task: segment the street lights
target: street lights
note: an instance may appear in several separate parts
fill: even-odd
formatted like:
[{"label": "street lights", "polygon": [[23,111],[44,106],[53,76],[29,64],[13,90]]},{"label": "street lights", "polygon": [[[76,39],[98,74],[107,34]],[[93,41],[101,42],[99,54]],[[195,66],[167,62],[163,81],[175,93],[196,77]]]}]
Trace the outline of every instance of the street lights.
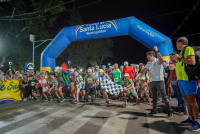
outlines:
[{"label": "street lights", "polygon": [[12,62],[9,62],[9,70],[11,70],[12,66]]},{"label": "street lights", "polygon": [[[33,44],[33,55],[32,59],[33,65],[33,73],[34,71],[34,66],[35,66],[34,62],[35,48],[39,47],[41,45],[46,42],[50,40],[53,40],[51,39],[41,40],[35,41],[35,35],[32,35],[31,33],[29,40],[30,38],[30,40]],[[35,42],[43,42],[41,43],[35,47]]]},{"label": "street lights", "polygon": [[109,62],[108,65],[109,66],[112,64]]}]

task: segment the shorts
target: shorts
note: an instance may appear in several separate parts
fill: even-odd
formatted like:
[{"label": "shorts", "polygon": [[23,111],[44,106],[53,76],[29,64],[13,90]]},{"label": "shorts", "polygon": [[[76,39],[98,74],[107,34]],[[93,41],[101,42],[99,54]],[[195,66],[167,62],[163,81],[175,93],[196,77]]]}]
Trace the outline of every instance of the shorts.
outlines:
[{"label": "shorts", "polygon": [[84,89],[84,84],[82,84],[76,87],[79,89],[85,90]]},{"label": "shorts", "polygon": [[197,91],[196,80],[185,81],[183,80],[178,80],[178,83],[180,90],[183,95],[188,95],[197,94]]},{"label": "shorts", "polygon": [[59,84],[59,88],[62,87],[63,88],[67,88],[69,86],[67,85]]},{"label": "shorts", "polygon": [[43,88],[42,87],[38,87],[38,90],[42,91]]},{"label": "shorts", "polygon": [[96,94],[96,90],[94,86],[93,88],[91,88],[87,89],[87,94]]},{"label": "shorts", "polygon": [[33,89],[35,88],[31,89],[33,93],[37,93],[37,89]]},{"label": "shorts", "polygon": [[127,92],[128,96],[131,92],[133,96],[138,96],[136,91],[135,90],[135,89],[131,90],[127,90]]},{"label": "shorts", "polygon": [[96,88],[96,90],[101,90],[101,85],[97,85]]}]

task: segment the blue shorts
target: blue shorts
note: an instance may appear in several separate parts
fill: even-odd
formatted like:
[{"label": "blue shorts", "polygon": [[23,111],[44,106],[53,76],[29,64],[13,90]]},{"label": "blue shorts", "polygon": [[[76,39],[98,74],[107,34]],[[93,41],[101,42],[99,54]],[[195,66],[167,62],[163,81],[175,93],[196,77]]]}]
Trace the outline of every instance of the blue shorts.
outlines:
[{"label": "blue shorts", "polygon": [[96,94],[96,88],[90,88],[88,89],[87,90],[87,94]]},{"label": "blue shorts", "polygon": [[78,89],[84,90],[84,84],[80,84],[82,85],[77,86]]},{"label": "blue shorts", "polygon": [[183,80],[178,80],[178,83],[180,90],[183,95],[187,95],[188,97],[188,95],[197,94],[197,89],[196,80],[185,81]]}]

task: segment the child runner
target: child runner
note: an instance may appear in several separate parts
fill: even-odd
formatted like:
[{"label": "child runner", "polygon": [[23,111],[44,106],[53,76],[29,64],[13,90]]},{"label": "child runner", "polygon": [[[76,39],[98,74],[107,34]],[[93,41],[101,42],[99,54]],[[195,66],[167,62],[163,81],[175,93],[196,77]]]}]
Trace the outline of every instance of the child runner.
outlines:
[{"label": "child runner", "polygon": [[138,103],[138,99],[137,92],[135,90],[133,82],[129,77],[129,74],[125,73],[124,76],[124,85],[125,89],[123,93],[124,95],[124,99],[125,103],[121,106],[124,107],[128,106],[127,105],[127,97],[132,91],[132,95],[135,97],[136,101],[136,104],[140,104]]},{"label": "child runner", "polygon": [[23,77],[22,81],[22,85],[24,89],[23,88],[24,93],[23,91],[24,98],[23,101],[27,101],[27,97],[29,100],[29,94],[30,96],[28,89],[28,79],[26,74],[24,74]]},{"label": "child runner", "polygon": [[77,71],[75,71],[75,73],[76,79],[75,77],[76,81],[76,100],[73,102],[77,104],[79,103],[79,97],[80,89],[82,89],[83,85],[83,79],[79,72]]},{"label": "child runner", "polygon": [[29,75],[29,79],[28,84],[29,86],[32,91],[32,95],[38,102],[38,99],[39,101],[36,87],[38,84],[38,80],[32,78],[35,77],[33,75]]},{"label": "child runner", "polygon": [[73,103],[76,99],[75,93],[76,87],[75,89],[76,85],[76,77],[74,71],[74,70],[72,67],[70,70],[71,75],[70,78],[70,87],[71,91],[70,91],[73,97],[73,101],[72,99]]},{"label": "child runner", "polygon": [[148,103],[150,106],[151,102],[148,92],[147,93],[148,83],[146,81],[145,77],[141,76],[143,77],[140,77],[140,81],[141,80],[139,84],[139,91],[141,96],[141,100],[143,100],[140,102],[143,102],[144,94],[148,100],[149,103]]},{"label": "child runner", "polygon": [[45,101],[48,101],[48,99],[45,93],[49,92],[48,91],[47,81],[44,77],[44,74],[41,74],[40,77],[39,84],[41,84],[42,89],[42,93],[45,98]]}]

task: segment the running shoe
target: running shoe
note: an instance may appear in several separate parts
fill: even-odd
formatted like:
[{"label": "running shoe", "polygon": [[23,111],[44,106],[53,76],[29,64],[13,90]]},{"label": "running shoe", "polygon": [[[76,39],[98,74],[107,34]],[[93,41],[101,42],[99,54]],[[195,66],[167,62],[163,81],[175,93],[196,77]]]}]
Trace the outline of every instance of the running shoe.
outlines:
[{"label": "running shoe", "polygon": [[192,121],[188,116],[188,119],[184,121],[181,121],[180,124],[183,125],[187,125],[195,123],[194,122],[194,117]]},{"label": "running shoe", "polygon": [[47,99],[45,99],[45,102],[50,101]]},{"label": "running shoe", "polygon": [[151,101],[149,101],[148,105],[151,105]]},{"label": "running shoe", "polygon": [[150,110],[152,111],[148,114],[150,115],[154,115],[158,113],[156,110]]},{"label": "running shoe", "polygon": [[67,99],[64,98],[62,98],[60,102],[63,102]]},{"label": "running shoe", "polygon": [[107,101],[106,100],[105,105],[109,105],[109,101]]},{"label": "running shoe", "polygon": [[24,98],[23,101],[27,101],[27,98]]},{"label": "running shoe", "polygon": [[79,104],[79,101],[75,100],[74,103],[75,104]]},{"label": "running shoe", "polygon": [[98,99],[101,95],[99,92],[97,95]]},{"label": "running shoe", "polygon": [[172,119],[173,115],[173,112],[169,112],[167,116],[166,115],[166,119],[170,119],[168,120]]},{"label": "running shoe", "polygon": [[160,99],[158,99],[157,102],[158,105],[160,103]]},{"label": "running shoe", "polygon": [[200,129],[200,124],[196,121],[194,121],[193,125],[188,129],[191,131],[199,131]]}]

